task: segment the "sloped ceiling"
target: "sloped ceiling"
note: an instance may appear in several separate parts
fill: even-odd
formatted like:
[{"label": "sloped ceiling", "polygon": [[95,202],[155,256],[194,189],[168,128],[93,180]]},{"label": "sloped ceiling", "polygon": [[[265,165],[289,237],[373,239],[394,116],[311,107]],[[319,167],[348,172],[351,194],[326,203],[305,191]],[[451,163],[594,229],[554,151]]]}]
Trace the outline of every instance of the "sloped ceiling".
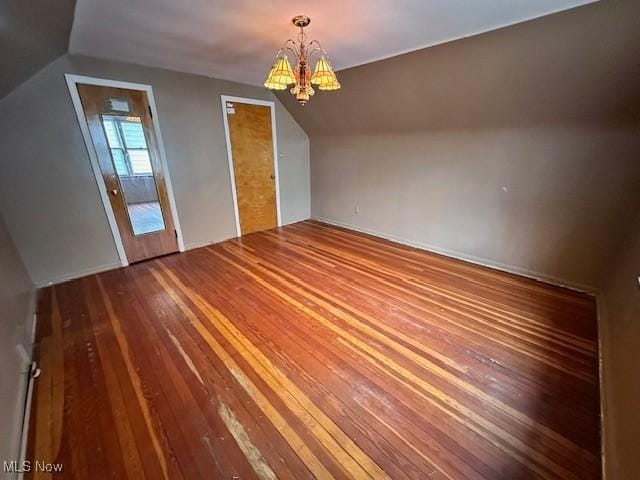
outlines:
[{"label": "sloped ceiling", "polygon": [[636,0],[609,0],[555,14],[510,27],[338,72],[343,89],[333,92],[318,92],[305,107],[300,107],[289,93],[281,92],[277,95],[308,134],[344,134],[362,132],[407,132],[434,129],[450,129],[510,127],[526,124],[554,125],[575,122],[640,122],[640,3]]},{"label": "sloped ceiling", "polygon": [[295,14],[305,14],[313,18],[308,30],[310,39],[317,38],[329,52],[335,67],[341,69],[494,29],[594,1],[587,0],[326,0],[315,2],[293,2],[289,0],[188,0],[78,0],[70,44],[70,53],[111,59],[260,85],[273,60],[276,51],[287,38],[295,37],[297,30],[289,21]]},{"label": "sloped ceiling", "polygon": [[75,4],[75,0],[1,0],[0,5],[0,98],[4,97],[17,86],[39,70],[59,56],[67,52]]}]

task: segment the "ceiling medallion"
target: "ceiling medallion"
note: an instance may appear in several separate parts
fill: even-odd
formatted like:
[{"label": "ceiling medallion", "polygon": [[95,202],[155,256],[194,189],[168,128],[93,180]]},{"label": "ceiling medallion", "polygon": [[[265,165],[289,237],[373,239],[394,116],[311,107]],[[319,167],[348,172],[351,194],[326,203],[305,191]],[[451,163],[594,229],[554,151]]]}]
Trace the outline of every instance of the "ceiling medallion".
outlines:
[{"label": "ceiling medallion", "polygon": [[[292,23],[301,29],[296,40],[288,39],[277,53],[275,61],[264,83],[265,87],[272,90],[286,90],[291,85],[290,93],[294,95],[300,104],[304,106],[315,92],[312,85],[316,85],[319,90],[327,91],[340,89],[340,85],[325,51],[317,40],[307,43],[304,28],[310,24],[310,18],[300,14],[292,19]],[[309,65],[311,56],[315,54],[319,55],[312,75]],[[293,54],[296,64],[293,70],[289,61],[288,54]]]}]

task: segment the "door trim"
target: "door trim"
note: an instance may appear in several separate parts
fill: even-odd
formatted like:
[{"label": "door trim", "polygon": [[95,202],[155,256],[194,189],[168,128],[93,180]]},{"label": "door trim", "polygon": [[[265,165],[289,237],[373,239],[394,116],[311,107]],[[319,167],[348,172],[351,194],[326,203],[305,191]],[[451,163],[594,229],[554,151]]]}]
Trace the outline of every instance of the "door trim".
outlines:
[{"label": "door trim", "polygon": [[221,95],[221,106],[224,126],[231,187],[237,236],[242,236],[240,222],[234,171],[233,159],[228,121],[226,109],[226,102],[231,102],[248,104],[266,106],[270,107],[272,132],[273,158],[274,165],[275,185],[277,225],[278,227],[282,226],[280,204],[279,172],[278,165],[278,157],[277,134],[275,108],[275,102],[227,95]]},{"label": "door trim", "polygon": [[76,86],[78,83],[83,84],[119,88],[145,92],[151,109],[152,123],[157,139],[159,154],[166,184],[169,206],[173,219],[174,226],[176,230],[178,247],[180,252],[185,251],[183,237],[179,220],[164,147],[152,85],[141,84],[72,74],[66,73],[65,77],[67,85],[82,134],[92,167],[93,172],[119,257],[123,267],[129,265],[125,250],[110,202],[98,160],[97,154],[90,135],[86,118],[79,94]]}]

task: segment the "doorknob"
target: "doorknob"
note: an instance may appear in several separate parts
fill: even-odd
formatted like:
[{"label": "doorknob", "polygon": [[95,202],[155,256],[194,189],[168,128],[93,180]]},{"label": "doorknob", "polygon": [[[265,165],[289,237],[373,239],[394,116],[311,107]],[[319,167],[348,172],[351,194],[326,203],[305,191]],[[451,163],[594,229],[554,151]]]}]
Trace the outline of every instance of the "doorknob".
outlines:
[{"label": "doorknob", "polygon": [[117,196],[118,195],[118,191],[117,189],[113,189],[112,191],[111,189],[111,193],[113,196]]}]

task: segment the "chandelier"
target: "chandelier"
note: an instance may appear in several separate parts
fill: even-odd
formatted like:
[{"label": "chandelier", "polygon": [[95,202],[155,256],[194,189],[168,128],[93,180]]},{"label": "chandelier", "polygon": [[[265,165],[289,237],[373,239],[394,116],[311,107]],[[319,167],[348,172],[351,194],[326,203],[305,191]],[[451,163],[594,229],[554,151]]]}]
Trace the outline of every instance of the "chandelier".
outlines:
[{"label": "chandelier", "polygon": [[[310,24],[310,17],[299,15],[292,19],[292,23],[301,29],[296,40],[288,39],[277,53],[275,61],[264,83],[265,87],[272,90],[286,90],[291,85],[290,93],[294,95],[300,104],[304,106],[315,92],[312,85],[323,91],[336,90],[340,88],[340,84],[327,57],[327,53],[316,39],[307,44],[304,28]],[[319,56],[312,75],[309,65],[311,56],[315,54]],[[296,61],[296,65],[293,70],[287,54],[293,54]]]}]

